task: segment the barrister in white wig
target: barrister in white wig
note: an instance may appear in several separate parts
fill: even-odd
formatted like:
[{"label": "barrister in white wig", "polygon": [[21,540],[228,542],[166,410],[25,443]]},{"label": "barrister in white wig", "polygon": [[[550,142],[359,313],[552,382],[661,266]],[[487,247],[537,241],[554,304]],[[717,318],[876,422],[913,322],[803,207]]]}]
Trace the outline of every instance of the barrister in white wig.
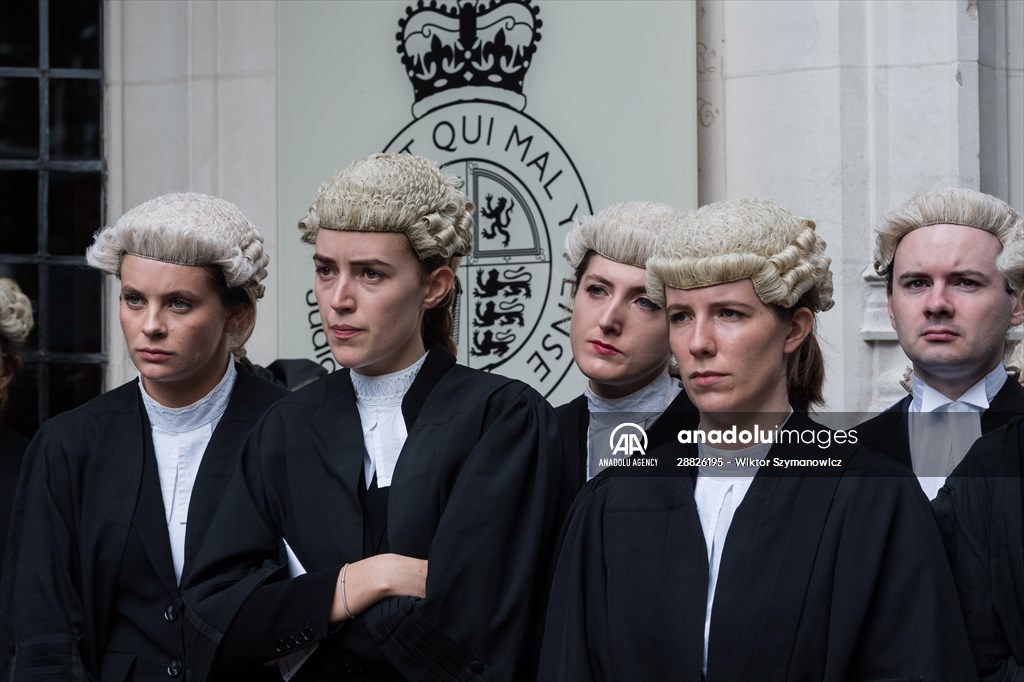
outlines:
[{"label": "barrister in white wig", "polygon": [[928,496],[933,498],[948,474],[957,466],[975,440],[1024,412],[1024,388],[1019,384],[1018,367],[1011,376],[1004,364],[1008,334],[1024,322],[1024,217],[1002,199],[967,188],[944,188],[920,193],[885,215],[876,229],[875,270],[886,280],[889,316],[901,346],[913,366],[908,395],[858,428],[867,446],[912,468]]},{"label": "barrister in white wig", "polygon": [[[178,588],[191,569],[237,459],[243,438],[264,410],[287,391],[259,378],[231,359],[244,356],[244,345],[253,328],[268,261],[260,231],[233,204],[204,194],[180,193],[160,196],[129,211],[110,227],[98,231],[86,255],[90,265],[118,279],[120,321],[128,354],[140,377],[44,424],[30,445],[15,507],[2,598],[15,632],[12,680],[158,680],[187,675],[191,664],[183,643],[188,618]],[[244,679],[259,679],[265,670],[234,671]]]},{"label": "barrister in white wig", "polygon": [[651,254],[657,235],[682,221],[683,215],[669,206],[657,202],[639,201],[614,204],[591,216],[578,217],[565,240],[566,256],[573,270],[570,338],[575,363],[588,380],[583,395],[556,409],[566,454],[567,480],[574,495],[586,481],[627,454],[612,446],[615,430],[623,423],[637,424],[645,428],[649,449],[675,438],[679,428],[694,425],[696,412],[678,379],[669,373],[670,352],[664,310],[647,294],[645,263]]},{"label": "barrister in white wig", "polygon": [[588,483],[576,498],[552,585],[539,678],[545,682],[597,680],[787,680],[840,682],[858,680],[969,680],[973,672],[952,580],[928,504],[910,473],[890,460],[853,445],[813,420],[805,412],[820,401],[825,368],[814,335],[815,315],[833,307],[830,262],[814,224],[767,200],[736,200],[706,205],[660,236],[647,263],[648,293],[667,313],[670,344],[687,391],[700,413],[700,425],[683,446],[676,442],[648,453],[658,467],[610,469]]},{"label": "barrister in white wig", "polygon": [[[344,368],[300,390],[270,409],[252,433],[187,595],[197,617],[197,646],[212,663],[277,660],[293,680],[527,680],[533,677],[554,535],[558,532],[562,467],[555,416],[541,396],[522,382],[457,365],[451,333],[455,272],[471,248],[473,205],[460,189],[461,182],[425,158],[402,154],[380,154],[357,160],[322,184],[299,227],[304,241],[314,246],[309,265],[322,321],[335,359]],[[288,543],[288,562],[277,561],[280,541]]]}]

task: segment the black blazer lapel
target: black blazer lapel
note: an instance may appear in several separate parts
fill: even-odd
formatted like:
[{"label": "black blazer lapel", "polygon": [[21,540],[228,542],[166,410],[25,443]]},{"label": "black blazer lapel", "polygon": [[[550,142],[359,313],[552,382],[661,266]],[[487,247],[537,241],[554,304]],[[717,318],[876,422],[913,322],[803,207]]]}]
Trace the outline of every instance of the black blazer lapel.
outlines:
[{"label": "black blazer lapel", "polygon": [[[102,653],[100,642],[105,642],[110,629],[111,611],[107,609],[90,608],[91,604],[113,604],[120,589],[120,571],[142,485],[144,454],[143,434],[146,427],[138,382],[132,382],[109,392],[110,402],[106,414],[110,431],[110,451],[92,462],[93,474],[100,477],[109,493],[104,495],[90,495],[84,500],[79,534],[84,553],[94,556],[95,560],[83,566],[83,584],[97,586],[95,591],[86,590],[86,610],[90,631],[98,634],[89,645],[91,660],[99,660]],[[100,565],[119,567],[114,571],[96,571]]]},{"label": "black blazer lapel", "polygon": [[[999,512],[993,514],[990,545],[992,568],[992,588],[993,604],[1007,639],[1011,642],[1024,642],[1024,518],[1024,422],[1020,422],[1017,428],[1009,428],[1001,449],[1001,465],[997,472],[991,490],[1003,492],[994,494],[990,504]],[[1013,650],[1018,657],[1024,650],[1024,645],[1018,644]]]},{"label": "black blazer lapel", "polygon": [[[284,537],[304,567],[309,571],[338,565],[338,558],[363,557],[363,511],[359,499],[359,489],[363,484],[363,462],[367,455],[356,400],[349,369],[340,369],[312,385],[321,384],[325,399],[302,425],[313,430],[314,439],[324,445],[312,452],[292,452],[288,443],[274,443],[273,447],[284,448],[297,458],[320,457],[320,463],[315,466],[289,466],[290,475],[295,475],[311,492],[311,499],[330,499],[333,505],[322,522],[319,531],[303,527],[294,528],[294,537],[290,536],[290,526],[301,521],[289,518],[285,523]],[[324,529],[334,529],[330,543],[323,542]]]},{"label": "black blazer lapel", "polygon": [[187,574],[201,547],[211,522],[229,481],[237,466],[239,449],[252,426],[253,422],[229,420],[226,413],[222,418],[205,450],[195,482],[189,505],[186,535],[183,577]]},{"label": "black blazer lapel", "polygon": [[[431,465],[423,459],[431,457],[430,453],[417,450],[415,433],[417,421],[429,399],[444,401],[458,396],[432,394],[456,363],[455,357],[435,342],[402,403],[402,412],[409,436],[401,450],[392,480],[392,492],[388,498],[387,523],[387,542],[392,551],[426,556],[436,520],[432,514],[412,513],[422,501],[423,497],[419,488],[423,483],[415,472]],[[423,419],[430,419],[437,413],[427,409]]]},{"label": "black blazer lapel", "polygon": [[411,431],[416,420],[427,400],[430,393],[441,379],[456,363],[456,358],[435,342],[430,349],[425,361],[405,396],[402,403],[402,411],[407,430]]},{"label": "black blazer lapel", "polygon": [[587,435],[589,424],[589,416],[588,402],[585,395],[581,395],[568,403],[558,407],[555,411],[559,427],[563,452],[565,475],[573,496],[586,483]]},{"label": "black blazer lapel", "polygon": [[150,560],[156,574],[170,594],[177,594],[177,581],[175,577],[165,510],[154,447],[152,443],[151,428],[143,410],[142,416],[143,432],[143,464],[140,490],[132,520],[132,527]]},{"label": "black blazer lapel", "polygon": [[230,479],[237,467],[241,448],[249,432],[271,403],[286,393],[253,376],[249,371],[240,368],[230,400],[205,450],[195,482],[190,500],[186,536],[183,579],[198,554],[210,524]]},{"label": "black blazer lapel", "polygon": [[[676,559],[664,569],[666,599],[669,610],[678,612],[670,630],[681,648],[680,655],[670,664],[672,679],[694,679],[694,675],[701,671],[700,665],[703,660],[703,639],[710,574],[707,548],[694,494],[697,476],[697,468],[691,468],[683,480],[676,481],[684,504],[672,511],[673,521],[673,535],[668,542]],[[696,454],[696,446],[687,446],[692,452]]]}]

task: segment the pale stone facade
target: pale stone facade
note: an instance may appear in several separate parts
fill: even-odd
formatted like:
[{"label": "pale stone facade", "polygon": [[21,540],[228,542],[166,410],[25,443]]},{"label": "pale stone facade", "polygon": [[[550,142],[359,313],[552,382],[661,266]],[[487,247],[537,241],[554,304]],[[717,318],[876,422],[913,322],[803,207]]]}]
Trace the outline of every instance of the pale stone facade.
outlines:
[{"label": "pale stone facade", "polygon": [[[126,210],[154,196],[171,191],[198,191],[220,196],[237,204],[263,230],[272,264],[277,251],[276,46],[276,2],[263,1],[110,0],[104,6],[106,102],[105,141],[109,171],[106,199],[106,218],[112,222]],[[254,361],[263,363],[276,359],[277,272],[271,267],[264,300],[260,301],[257,326],[247,348]],[[118,320],[115,285],[108,281],[107,339],[109,356],[107,387],[118,385],[136,373],[125,353]]]},{"label": "pale stone facade", "polygon": [[[837,306],[821,318],[822,345],[829,361],[828,404],[832,410],[877,410],[902,395],[898,380],[907,366],[886,316],[884,288],[870,273],[871,228],[880,214],[921,189],[953,185],[982,189],[1024,209],[1024,3],[1017,0],[702,0],[692,4],[697,15],[698,149],[700,203],[744,196],[770,197],[815,220],[833,253]],[[162,192],[184,189],[214,193],[238,204],[265,230],[272,259],[280,238],[291,238],[294,225],[277,225],[277,3],[269,1],[109,1],[105,4],[106,144],[109,171],[106,215],[112,220],[131,206]],[[249,353],[259,363],[277,357],[277,296],[273,269]],[[116,313],[107,315],[111,359],[107,385],[115,385],[131,374],[121,346]]]},{"label": "pale stone facade", "polygon": [[698,3],[698,73],[700,202],[747,196],[770,197],[815,220],[830,246],[835,277],[837,307],[820,318],[824,350],[829,361],[827,395],[830,410],[879,410],[904,394],[899,382],[908,364],[898,345],[886,311],[885,288],[871,270],[872,227],[880,215],[920,190],[958,185],[986,191],[1024,209],[1024,58],[1024,4],[1016,0],[827,1],[704,0]]}]

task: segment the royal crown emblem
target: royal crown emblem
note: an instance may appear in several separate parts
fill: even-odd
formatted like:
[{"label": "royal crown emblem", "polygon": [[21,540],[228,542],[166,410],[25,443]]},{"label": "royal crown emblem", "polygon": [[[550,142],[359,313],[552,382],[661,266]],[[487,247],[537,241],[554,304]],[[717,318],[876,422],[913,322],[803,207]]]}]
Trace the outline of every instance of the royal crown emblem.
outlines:
[{"label": "royal crown emblem", "polygon": [[453,335],[457,343],[459,361],[471,367],[523,378],[545,395],[550,395],[572,366],[566,289],[563,282],[570,273],[564,259],[556,257],[575,216],[592,212],[586,190],[570,157],[546,128],[525,112],[524,80],[536,52],[540,34],[539,9],[528,0],[459,1],[420,0],[399,19],[398,52],[414,91],[413,118],[388,144],[385,150],[425,155],[462,179],[463,190],[476,207],[472,254],[466,255],[456,275],[461,293],[454,310]]},{"label": "royal crown emblem", "polygon": [[539,9],[527,0],[464,1],[446,6],[435,1],[419,0],[415,8],[408,7],[404,18],[399,21],[398,51],[414,90],[413,114],[418,117],[435,108],[461,98],[451,90],[468,86],[475,87],[474,98],[502,103],[522,111],[527,101],[523,93],[523,82],[540,37]]}]

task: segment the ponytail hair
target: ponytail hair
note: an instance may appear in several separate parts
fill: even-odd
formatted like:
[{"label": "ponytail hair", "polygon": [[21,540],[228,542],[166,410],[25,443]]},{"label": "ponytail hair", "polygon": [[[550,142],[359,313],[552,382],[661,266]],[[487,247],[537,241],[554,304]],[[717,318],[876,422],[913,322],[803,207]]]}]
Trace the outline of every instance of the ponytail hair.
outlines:
[{"label": "ponytail hair", "polygon": [[787,387],[790,404],[796,409],[807,413],[812,406],[818,406],[824,404],[823,389],[825,374],[824,359],[816,335],[816,330],[812,328],[811,332],[790,359],[787,374]]},{"label": "ponytail hair", "polygon": [[789,308],[774,307],[783,320],[790,320],[799,308],[805,307],[812,311],[814,321],[810,332],[796,351],[790,356],[787,371],[787,391],[789,400],[794,409],[805,412],[809,411],[811,407],[824,404],[823,390],[825,377],[825,367],[824,358],[817,337],[817,316],[813,312],[814,308],[809,304],[811,296],[809,291],[793,306]]},{"label": "ponytail hair", "polygon": [[[438,305],[425,311],[421,324],[421,334],[425,348],[429,349],[435,341],[440,344],[453,355],[457,355],[458,349],[454,335],[454,307],[457,301],[456,291],[459,286],[456,279],[444,298]],[[425,277],[440,267],[450,267],[456,273],[460,258],[447,259],[442,256],[436,256],[420,261]]]}]

